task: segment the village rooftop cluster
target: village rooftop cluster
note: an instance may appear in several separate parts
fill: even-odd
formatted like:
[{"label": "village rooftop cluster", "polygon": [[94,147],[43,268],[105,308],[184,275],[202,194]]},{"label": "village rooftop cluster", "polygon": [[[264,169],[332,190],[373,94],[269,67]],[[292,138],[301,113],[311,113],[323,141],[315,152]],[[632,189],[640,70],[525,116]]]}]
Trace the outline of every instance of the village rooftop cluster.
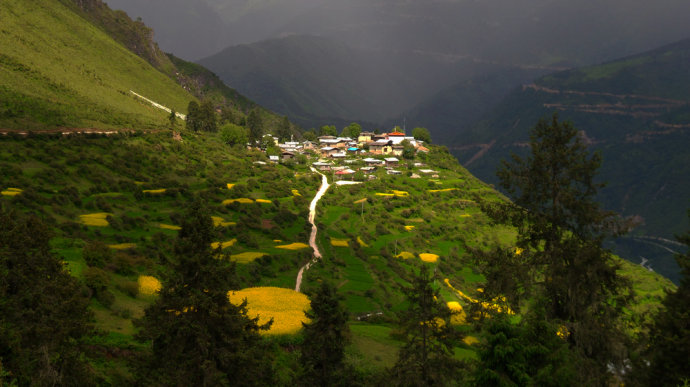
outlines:
[{"label": "village rooftop cluster", "polygon": [[[342,178],[350,175],[354,175],[357,171],[353,169],[353,164],[364,162],[365,166],[357,168],[370,179],[375,178],[373,174],[379,167],[385,168],[388,174],[402,174],[396,168],[400,166],[401,160],[406,146],[412,148],[415,153],[429,151],[424,142],[398,131],[394,131],[389,133],[377,134],[370,132],[363,132],[355,139],[349,137],[321,136],[315,141],[305,141],[301,142],[291,141],[279,144],[277,138],[272,137],[281,151],[281,156],[273,155],[269,157],[269,161],[274,163],[292,159],[299,154],[306,155],[309,159],[316,155],[319,159],[311,164],[315,168],[321,171],[334,172],[335,176]],[[435,175],[436,171],[421,169],[421,173]],[[422,163],[415,163],[415,167],[422,167]],[[259,165],[265,162],[257,161]],[[411,177],[419,177],[418,174]],[[335,165],[337,163],[345,165]]]}]

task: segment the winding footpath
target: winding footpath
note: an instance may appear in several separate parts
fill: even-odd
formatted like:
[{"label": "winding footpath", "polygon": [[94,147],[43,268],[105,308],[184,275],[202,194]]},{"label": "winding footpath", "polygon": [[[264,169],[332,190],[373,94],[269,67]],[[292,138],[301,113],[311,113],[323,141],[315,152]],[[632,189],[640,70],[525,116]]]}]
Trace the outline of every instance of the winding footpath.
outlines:
[{"label": "winding footpath", "polygon": [[330,186],[326,176],[315,169],[316,168],[311,167],[312,171],[322,176],[322,185],[310,204],[308,221],[312,224],[312,229],[309,240],[309,245],[313,248],[314,254],[314,258],[301,268],[298,273],[296,281],[295,291],[300,292],[303,273],[310,268],[312,264],[322,258],[322,256],[318,248],[316,241],[316,237],[318,230],[315,223],[316,207],[317,203],[326,192]]}]

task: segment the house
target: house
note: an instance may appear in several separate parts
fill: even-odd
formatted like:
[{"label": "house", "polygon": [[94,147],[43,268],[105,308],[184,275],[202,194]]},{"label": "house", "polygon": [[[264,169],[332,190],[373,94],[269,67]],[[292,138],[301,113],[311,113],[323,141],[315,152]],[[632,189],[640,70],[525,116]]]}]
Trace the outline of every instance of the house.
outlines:
[{"label": "house", "polygon": [[348,149],[347,147],[347,151],[351,153],[355,153],[360,149],[356,147],[349,147]]},{"label": "house", "polygon": [[390,140],[384,139],[374,142],[369,144],[369,152],[375,154],[384,154],[384,155],[392,153],[392,148]]},{"label": "house", "polygon": [[391,170],[387,170],[387,174],[392,175],[401,175],[402,173],[401,171],[390,169]]},{"label": "house", "polygon": [[280,161],[279,156],[271,155],[269,157],[269,161],[273,163],[278,163]]},{"label": "house", "polygon": [[363,132],[361,133],[360,133],[357,139],[357,143],[360,144],[365,144],[373,141],[372,138],[374,135],[374,133],[372,132]]},{"label": "house", "polygon": [[386,158],[384,159],[386,167],[397,167],[399,164],[399,159],[395,158],[396,157],[392,157],[390,158]]},{"label": "house", "polygon": [[403,145],[392,145],[391,148],[392,149],[391,153],[395,156],[401,156],[403,155],[404,147]]},{"label": "house", "polygon": [[289,160],[294,158],[295,156],[295,154],[293,152],[285,151],[282,154],[282,159],[285,160]]},{"label": "house", "polygon": [[331,169],[331,165],[330,163],[322,162],[316,162],[312,164],[313,167],[321,171],[330,171]]},{"label": "house", "polygon": [[339,152],[339,150],[338,149],[333,147],[328,146],[320,149],[320,150],[322,157],[330,157],[334,154]]},{"label": "house", "polygon": [[339,176],[350,175],[354,174],[355,172],[354,170],[347,168],[349,169],[344,169],[336,172],[335,174]]},{"label": "house", "polygon": [[373,158],[365,158],[363,161],[369,166],[373,166],[385,164],[383,160],[381,160]]},{"label": "house", "polygon": [[374,166],[369,166],[365,167],[361,167],[360,170],[367,174],[373,173],[376,169],[376,167]]},{"label": "house", "polygon": [[346,153],[342,152],[331,153],[330,157],[340,159],[344,159],[346,157]]}]

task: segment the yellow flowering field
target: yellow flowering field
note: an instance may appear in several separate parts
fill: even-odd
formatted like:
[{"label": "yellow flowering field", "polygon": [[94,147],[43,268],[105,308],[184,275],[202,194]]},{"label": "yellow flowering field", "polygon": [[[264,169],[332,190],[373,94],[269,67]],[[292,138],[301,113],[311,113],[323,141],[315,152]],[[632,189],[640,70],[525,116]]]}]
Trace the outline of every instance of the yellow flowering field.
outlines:
[{"label": "yellow flowering field", "polygon": [[160,223],[158,226],[159,228],[164,229],[172,230],[177,231],[181,230],[181,227],[179,226],[166,224]]},{"label": "yellow flowering field", "polygon": [[259,203],[269,204],[273,202],[272,201],[267,199],[256,199],[256,202]]},{"label": "yellow flowering field", "polygon": [[302,196],[300,192],[296,189],[292,189],[291,191],[294,197],[295,196]]},{"label": "yellow flowering field", "polygon": [[236,225],[236,222],[226,221],[221,217],[215,216],[211,216],[214,226],[215,227],[226,227]]},{"label": "yellow flowering field", "polygon": [[231,189],[236,185],[233,183],[228,183],[226,184],[227,188],[227,189]]},{"label": "yellow flowering field", "polygon": [[166,192],[166,189],[162,188],[164,189],[159,189],[145,190],[141,191],[144,193],[155,194],[161,194]]},{"label": "yellow flowering field", "polygon": [[458,188],[448,188],[444,189],[440,189],[428,190],[428,192],[433,193],[443,192],[447,192],[451,191],[458,190]]},{"label": "yellow flowering field", "polygon": [[292,243],[292,244],[276,246],[278,248],[289,250],[298,250],[302,249],[309,248],[309,245],[302,243],[296,242],[298,243]]},{"label": "yellow flowering field", "polygon": [[[444,279],[445,284],[454,291],[462,298],[472,303],[479,304],[485,309],[495,311],[499,313],[506,313],[513,316],[514,312],[511,308],[507,306],[505,296],[497,297],[491,300],[493,302],[481,302],[466,295],[461,291],[453,287],[450,283],[448,278]],[[483,292],[483,289],[480,291]]]},{"label": "yellow flowering field", "polygon": [[243,252],[245,253],[234,254],[230,256],[230,259],[239,263],[249,263],[268,254],[261,252]]},{"label": "yellow flowering field", "polygon": [[464,343],[470,346],[474,345],[479,344],[479,340],[475,337],[473,336],[466,336],[463,340]]},{"label": "yellow flowering field", "polygon": [[433,263],[437,261],[439,257],[437,254],[427,253],[420,253],[419,256],[422,261],[430,263]]},{"label": "yellow flowering field", "polygon": [[514,254],[517,255],[521,255],[523,253],[524,249],[517,247],[515,247],[515,249]]},{"label": "yellow flowering field", "polygon": [[291,289],[272,287],[256,287],[254,288],[248,288],[238,291],[228,291],[228,297],[231,303],[236,304],[240,304],[246,297],[247,301],[248,315],[251,317],[259,316],[259,324],[267,323],[272,317],[274,321],[269,331],[264,331],[265,334],[271,334],[275,335],[284,334],[296,334],[302,327],[302,322],[308,321],[303,312],[309,309],[310,302],[306,295],[295,291]]},{"label": "yellow flowering field", "polygon": [[121,250],[132,249],[136,247],[136,244],[134,243],[123,243],[119,244],[114,244],[108,245],[109,248],[117,250]]},{"label": "yellow flowering field", "polygon": [[404,226],[407,231],[409,231],[413,230],[416,226],[412,225],[407,225],[405,226]]},{"label": "yellow flowering field", "polygon": [[211,243],[211,248],[214,249],[220,248],[223,249],[233,246],[237,241],[237,239],[233,239],[228,241],[222,242],[215,242]]},{"label": "yellow flowering field", "polygon": [[143,275],[138,277],[139,293],[141,294],[148,295],[152,295],[160,291],[162,287],[160,281],[156,278],[152,276]]},{"label": "yellow flowering field", "polygon": [[409,196],[409,192],[405,191],[396,190],[392,190],[392,193],[396,196],[400,197],[404,197]]},{"label": "yellow flowering field", "polygon": [[414,258],[414,254],[410,252],[404,251],[403,251],[396,255],[396,258],[409,259]]},{"label": "yellow flowering field", "polygon": [[279,239],[274,239],[273,242],[278,243],[282,243],[283,241]]},{"label": "yellow flowering field", "polygon": [[236,199],[227,199],[222,202],[223,205],[228,205],[232,203],[237,202],[244,204],[254,203],[255,202],[251,199],[247,198],[240,198]]},{"label": "yellow flowering field", "polygon": [[367,198],[363,198],[363,199],[358,200],[353,203],[356,204],[360,204],[366,202],[367,202],[368,199]]},{"label": "yellow flowering field", "polygon": [[24,191],[22,189],[16,188],[8,188],[0,192],[3,196],[15,196],[20,194]]},{"label": "yellow flowering field", "polygon": [[361,239],[362,238],[358,236],[357,239],[357,241],[361,247],[370,247]]},{"label": "yellow flowering field", "polygon": [[391,197],[396,195],[392,193],[376,193],[375,195],[380,196],[382,196]]},{"label": "yellow flowering field", "polygon": [[109,222],[106,219],[107,216],[112,215],[109,213],[94,213],[88,214],[80,215],[80,221],[84,224],[88,226],[92,226],[103,227],[109,226]]},{"label": "yellow flowering field", "polygon": [[330,241],[332,246],[339,247],[348,247],[348,242],[350,242],[346,239],[341,239],[331,238]]},{"label": "yellow flowering field", "polygon": [[456,301],[447,302],[447,307],[451,310],[452,314],[451,319],[451,323],[456,325],[465,324],[466,322],[466,315],[461,305]]}]

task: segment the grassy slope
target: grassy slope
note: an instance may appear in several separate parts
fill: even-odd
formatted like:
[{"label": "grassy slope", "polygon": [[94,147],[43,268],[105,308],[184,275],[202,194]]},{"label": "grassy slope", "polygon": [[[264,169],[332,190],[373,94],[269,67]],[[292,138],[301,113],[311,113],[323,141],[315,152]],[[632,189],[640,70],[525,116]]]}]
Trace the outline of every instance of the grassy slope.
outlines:
[{"label": "grassy slope", "polygon": [[78,127],[119,128],[124,127],[147,128],[164,126],[168,114],[139,101],[130,95],[129,89],[178,111],[185,111],[187,103],[194,98],[181,87],[96,27],[59,2],[43,0],[9,1],[0,3],[0,13],[4,15],[0,31],[0,94],[2,101],[0,108],[0,127],[14,129],[39,129],[61,127]]}]

